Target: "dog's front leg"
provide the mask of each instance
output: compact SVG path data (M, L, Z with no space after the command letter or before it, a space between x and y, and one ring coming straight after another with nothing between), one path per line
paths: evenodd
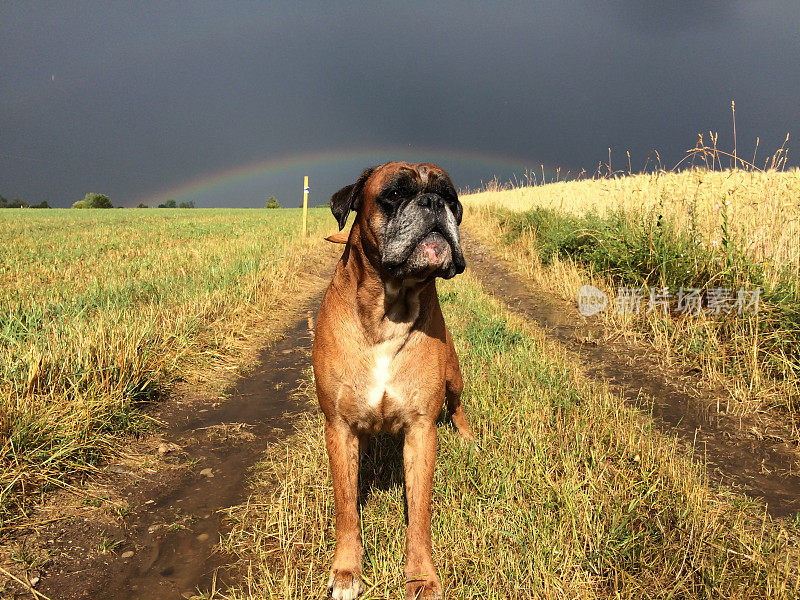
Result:
M357 505L359 454L359 439L345 422L326 421L325 433L327 450L330 461L334 491L336 519L335 523L336 547L328 587L331 597L337 600L354 600L363 590L361 577L362 545Z
M432 485L437 445L437 432L434 422L411 425L406 429L403 453L408 513L408 523L406 557L406 599L433 599L442 597L441 585L433 564L431 538L431 511Z

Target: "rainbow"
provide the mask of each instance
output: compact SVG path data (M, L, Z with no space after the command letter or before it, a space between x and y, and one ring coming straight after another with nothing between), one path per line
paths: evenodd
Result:
M192 200L217 194L224 195L225 191L235 186L243 187L259 184L262 189L264 181L276 176L301 178L303 174L312 175L312 190L315 172L323 171L345 173L354 178L363 167L397 159L404 160L436 162L449 171L458 187L460 182L457 173L466 169L475 172L485 173L484 182L489 182L496 174L502 181L516 176L520 181L527 171L541 172L541 163L533 161L528 162L505 156L447 149L431 149L423 150L407 147L387 147L376 149L351 151L329 150L258 161L203 175L175 186L149 193L135 201L152 205L168 199L174 199L179 202ZM549 178L554 169L545 166L545 172Z

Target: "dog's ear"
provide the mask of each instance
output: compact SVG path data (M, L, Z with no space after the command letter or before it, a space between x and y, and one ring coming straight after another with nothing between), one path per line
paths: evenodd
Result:
M351 209L353 206L353 191L357 184L351 184L336 192L330 199L330 206L333 214L337 221L340 231L344 228Z
M357 211L359 207L358 202L361 193L366 182L375 169L373 166L364 171L356 182L341 189L334 194L330 200L330 204L332 212L338 223L340 232L344 227L351 210Z

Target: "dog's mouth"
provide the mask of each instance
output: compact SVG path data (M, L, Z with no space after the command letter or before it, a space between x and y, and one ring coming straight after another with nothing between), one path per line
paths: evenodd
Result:
M450 278L464 271L465 264L457 235L455 240L451 240L444 230L437 224L415 244L411 245L408 254L405 259L394 265L385 264L394 276L402 278L411 278L424 280L434 277Z
M442 233L435 228L422 238L413 249L409 257L409 261L416 259L415 262L424 263L431 267L439 267L451 261L452 259L452 250L450 244Z

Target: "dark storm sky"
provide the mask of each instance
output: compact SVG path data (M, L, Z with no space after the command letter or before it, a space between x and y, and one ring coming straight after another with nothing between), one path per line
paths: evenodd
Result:
M198 205L256 206L272 192L286 205L296 205L299 174L311 174L314 203L325 202L332 192L355 179L364 161L426 157L448 168L459 188L520 174L525 167L559 166L565 171L594 170L612 147L612 167L622 167L629 149L636 170L654 147L671 167L695 141L697 132L720 131L720 145L731 148L730 100L735 100L739 149L751 153L758 135L761 155L778 148L786 134L800 135L800 2L683 2L457 3L432 6L416 2L386 4L362 3L333 8L329 3L76 2L50 3L0 1L0 195L66 207L89 191L108 193L117 206L162 199L172 190L250 164L282 160L291 167L269 171L246 185L233 180L214 190L215 196L197 196ZM327 162L304 165L302 156L325 153ZM493 158L462 161L461 155Z

